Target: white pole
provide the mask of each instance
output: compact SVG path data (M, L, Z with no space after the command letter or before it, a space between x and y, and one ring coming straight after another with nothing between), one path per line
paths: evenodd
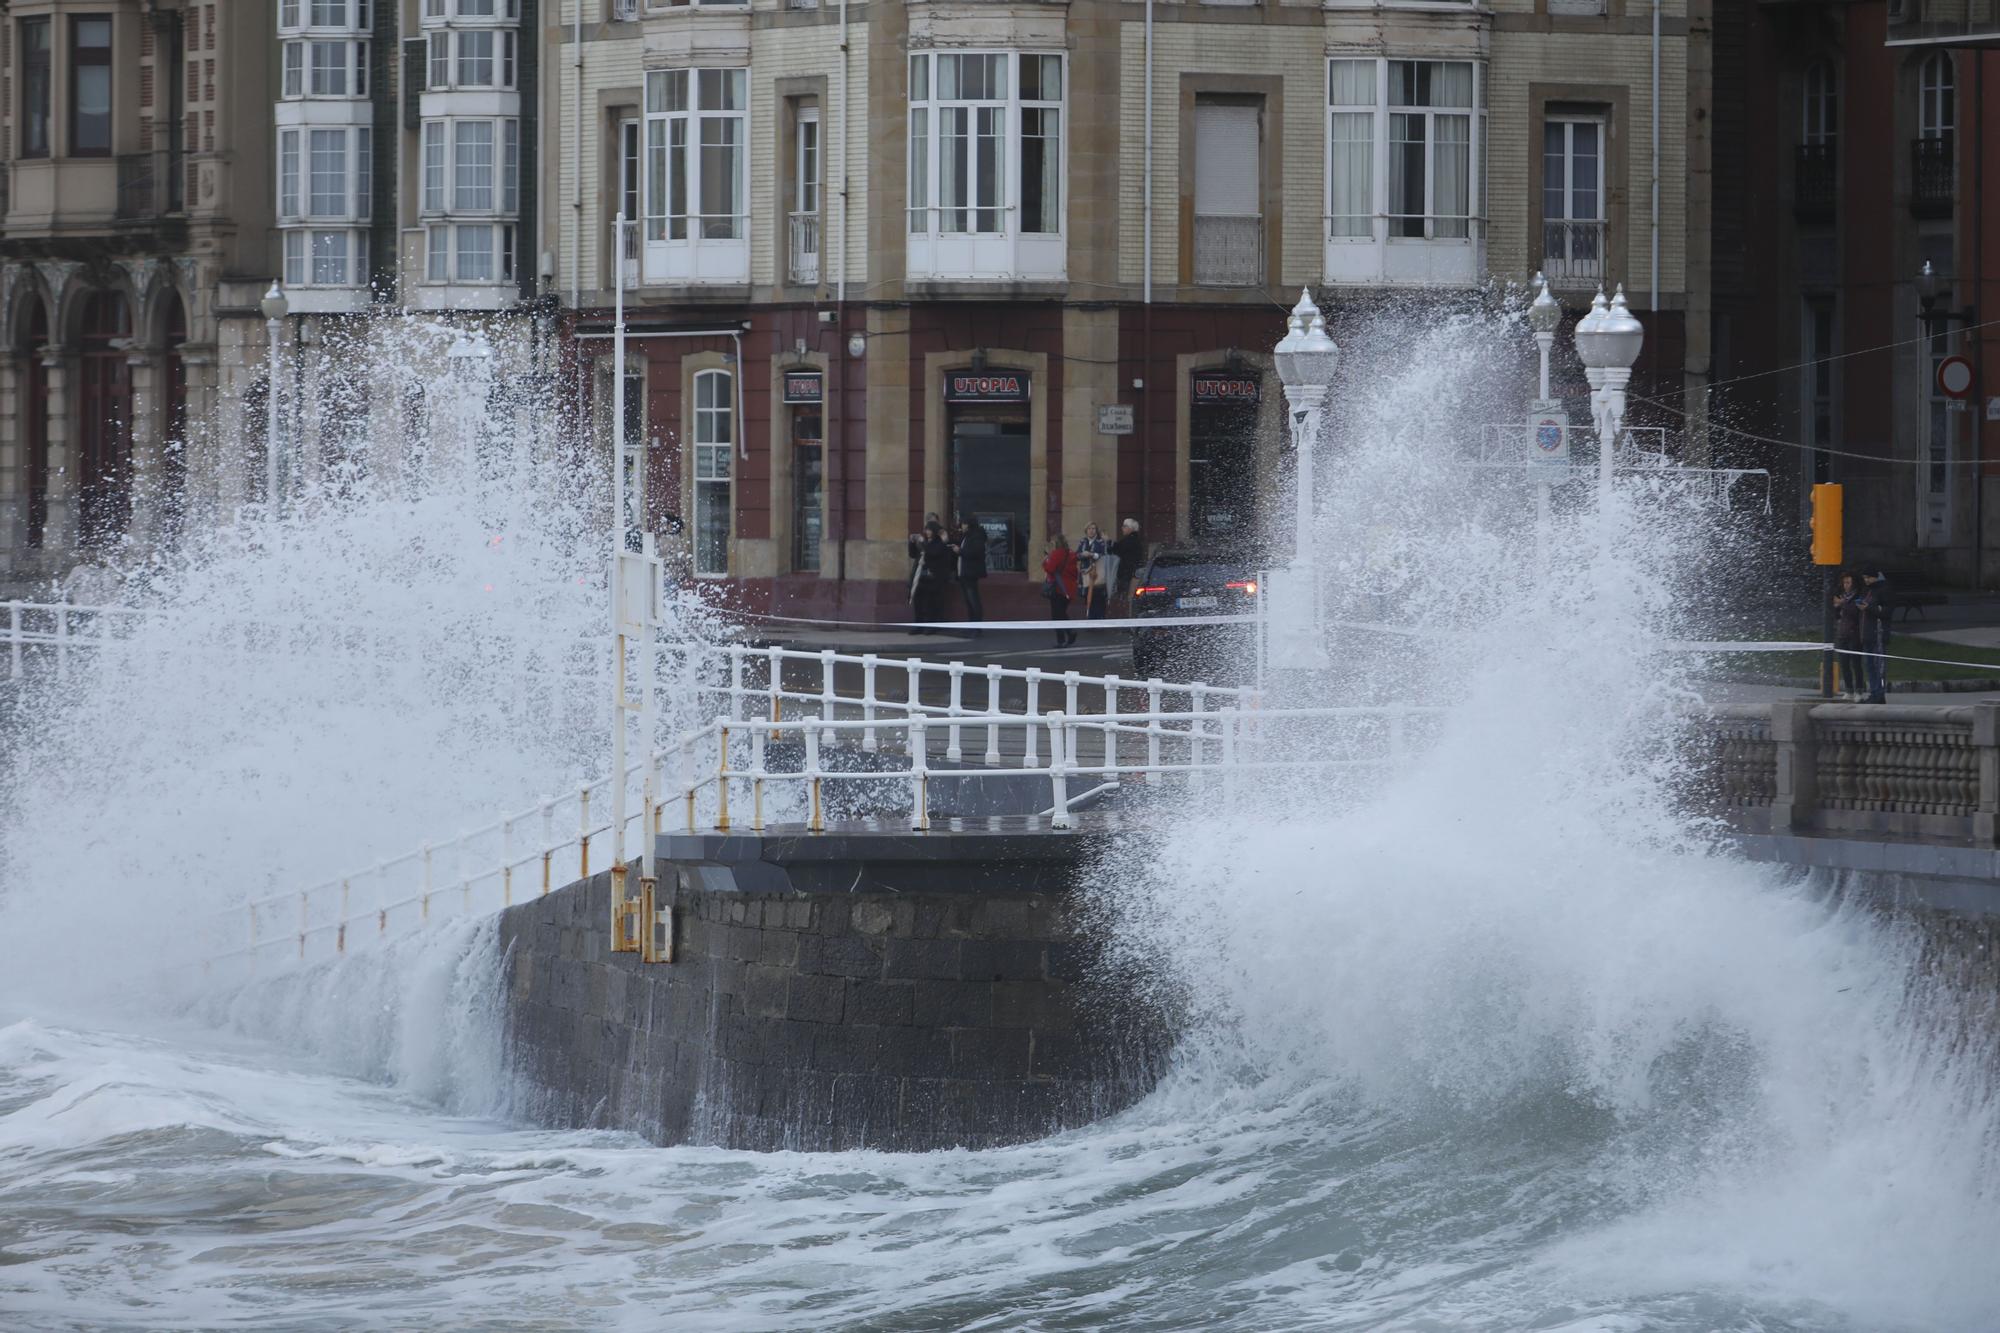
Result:
M629 529L628 519L627 442L625 435L625 379L626 329L623 297L624 293L623 240L627 221L621 209L614 221L613 253L620 258L613 265L615 276L613 425L614 453L614 550L621 553L626 549Z
M278 318L267 318L268 352L267 369L266 516L276 518L280 510L279 453L280 352L281 323Z
M1551 518L1550 513L1551 487L1545 480L1537 483L1536 525L1535 529L1536 565L1538 572L1546 574ZM1539 356L1538 398L1545 403L1551 398L1551 358L1554 330L1535 332Z

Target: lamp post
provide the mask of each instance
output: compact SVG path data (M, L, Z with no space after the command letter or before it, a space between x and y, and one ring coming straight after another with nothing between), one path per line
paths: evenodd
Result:
M1627 308L1621 283L1608 306L1601 288L1593 300L1591 309L1577 324L1573 338L1592 390L1592 414L1599 441L1600 512L1607 512L1612 492L1616 444L1626 410L1625 390L1643 343L1643 327Z
M1539 360L1538 397L1532 412L1541 413L1551 411L1555 406L1551 401L1551 353L1556 330L1562 318L1561 306L1552 298L1546 278L1538 272L1535 278L1539 290L1527 313L1527 320L1538 347ZM1551 484L1544 469L1538 467L1536 485L1536 517L1535 538L1537 571L1546 573L1550 520ZM1531 457L1535 452L1532 439L1525 446ZM1562 466L1563 476L1567 476L1567 462Z
M266 319L268 340L267 368L266 507L267 516L274 518L280 513L279 412L281 386L280 367L282 324L289 308L288 301L278 281L274 280L260 304Z
M1313 555L1315 455L1327 393L1339 363L1340 349L1326 331L1324 317L1305 290L1289 316L1287 332L1276 346L1273 355L1287 403L1295 457L1295 549L1292 564L1279 578L1267 579L1266 615L1273 634L1272 660L1296 667L1324 669L1329 663L1319 632L1318 591Z

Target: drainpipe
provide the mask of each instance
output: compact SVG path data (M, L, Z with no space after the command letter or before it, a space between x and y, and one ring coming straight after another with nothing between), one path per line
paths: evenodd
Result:
M580 304L580 275L581 237L583 233L583 203L581 150L584 105L583 14L584 0L575 0L573 39L574 115L573 120L579 140L578 158L571 164L573 179L573 210L571 284L571 305L574 312ZM613 262L622 262L617 256Z
M1657 311L1659 304L1660 230L1661 72L1661 0L1654 0L1652 8L1651 52L1651 176L1650 233L1650 309Z
M848 461L847 421L845 411L845 390L848 371L847 336L844 307L847 271L847 233L849 226L849 77L850 54L848 0L840 0L840 91L838 125L840 179L839 200L839 249L836 259L836 307L834 356L838 363L835 448L828 452L824 485L832 500L832 528L836 553L836 608L842 607L846 569L845 477Z
M1142 252L1142 321L1140 397L1139 511L1142 535L1151 523L1150 495L1151 451L1150 404L1153 398L1151 346L1151 317L1153 274L1154 30L1154 0L1146 0L1144 24L1144 136Z
M1974 589L1984 587L1984 494L1987 471L1984 444L1984 371L1987 360L1985 331L1978 325L1979 314L1974 313L1968 333L1978 346L1978 356L1973 360L1974 388L1971 400L1971 426L1974 461ZM1985 51L1975 51L1973 55L1976 130L1972 144L1974 176L1972 240L1970 246L1973 262L1971 297L1966 308L1978 313L1984 296L1983 262L1987 240L1984 224L1984 89Z

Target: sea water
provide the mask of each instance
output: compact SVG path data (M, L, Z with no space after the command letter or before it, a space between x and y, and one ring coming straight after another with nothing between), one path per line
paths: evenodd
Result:
M1036 1143L986 1152L753 1154L534 1128L512 1118L492 922L458 921L331 966L208 985L173 947L191 917L490 817L598 770L596 686L552 646L596 632L603 505L569 452L530 449L505 487L429 487L403 477L305 498L285 524L230 536L127 586L163 613L146 632L20 694L7 740L0 894L0 1328L864 1329L1973 1330L2000 1328L1994 1071L1978 1045L1954 1042L1960 999L1928 990L1901 929L1815 885L1733 860L1673 807L1692 666L1659 646L1684 622L1728 521L1661 494L1559 502L1539 566L1522 501L1455 465L1458 424L1502 418L1525 343L1511 316L1446 319L1421 311L1372 331L1381 355L1350 363L1314 542L1350 617L1394 620L1396 632L1343 630L1325 699L1409 697L1445 710L1435 741L1405 774L1362 791L1250 783L1233 811L1180 808L1104 847L1085 889L1093 921L1184 1026L1177 1065L1155 1093L1121 1116ZM241 630L245 602L297 626L289 640ZM712 617L685 605L677 633L711 633Z

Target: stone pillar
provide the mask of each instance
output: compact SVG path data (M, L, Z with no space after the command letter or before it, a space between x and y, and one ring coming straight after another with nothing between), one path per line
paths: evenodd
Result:
M180 351L186 378L186 490L183 501L185 525L216 523L228 507L222 503L222 456L218 415L217 358L214 345L183 344Z
M0 352L0 577L21 573L27 527L27 453L20 415L21 357L10 351Z
M1116 480L1119 437L1098 434L1097 407L1123 402L1119 389L1118 364L1119 313L1116 308L1087 309L1067 304L1063 307L1064 355L1062 403L1061 524L1073 543L1080 539L1086 523L1096 521L1108 537L1117 537Z
M2000 702L1983 701L1973 704L1972 743L1976 750L1978 767L1978 798L1972 821L1972 839L1977 843L1988 846L2000 843Z
M130 383L130 514L127 530L128 539L141 550L151 550L157 541L162 520L162 474L161 451L164 439L163 410L164 389L160 352L157 347L135 345L130 349L126 361Z
M907 308L871 308L867 311L865 466L864 479L865 539L848 543L849 578L906 582L910 576L905 540L912 529L910 510L911 448L910 376L917 361L910 349L910 313ZM925 386L927 412L943 410L930 399L930 386Z
M1811 829L1817 805L1817 747L1812 714L1815 704L1807 701L1773 703L1771 715L1771 735L1776 751L1776 791L1771 809L1771 828L1773 832Z
M71 402L78 364L72 350L52 343L38 350L48 377L47 424L47 516L41 548L52 564L67 564L67 557L75 550L77 539L76 457Z

